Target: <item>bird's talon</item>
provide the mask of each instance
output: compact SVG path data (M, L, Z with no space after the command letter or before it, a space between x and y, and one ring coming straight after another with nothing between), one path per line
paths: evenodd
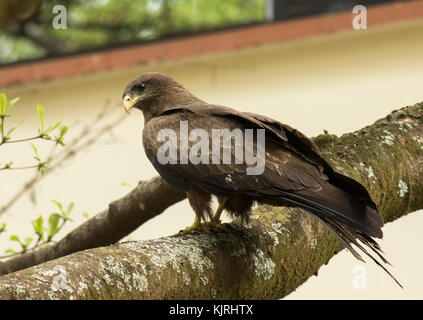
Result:
M224 230L226 229L224 224L222 224L220 220L213 220L213 221L201 223L202 224L196 224L179 231L177 235L179 235L195 231L201 231L210 234L212 234L214 230Z

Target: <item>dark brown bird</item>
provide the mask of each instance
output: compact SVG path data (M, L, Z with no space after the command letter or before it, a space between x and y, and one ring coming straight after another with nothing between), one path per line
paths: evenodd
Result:
M384 263L388 263L379 246L372 238L382 238L383 220L366 189L358 182L337 172L321 157L317 146L301 132L270 118L261 115L236 111L230 108L206 103L193 95L171 77L160 73L150 72L141 75L129 82L123 93L123 104L127 113L132 107L141 110L144 116L143 143L146 155L159 173L169 184L186 191L189 202L195 213L194 225L185 231L202 228L206 225L205 221L209 219L208 225L220 225L220 215L224 209L233 216L248 221L249 214L254 203L303 208L313 214L336 235L343 245L349 249L355 257L363 261L353 244L372 259L395 279L380 262L367 251L366 246L379 256ZM245 134L245 138L237 145L235 134L229 137L229 159L224 159L225 144L216 149L212 149L213 143L221 139L212 140L218 129ZM247 152L239 153L239 147L247 148L247 132L257 133L250 141L253 146L252 156L257 158L256 164L246 163ZM253 175L248 173L249 168L257 167L261 160L263 164L262 172ZM217 197L219 205L213 216L211 208L212 195ZM161 154L169 162L164 164L159 155L165 145L166 152ZM259 132L266 134L264 144L259 143ZM203 159L198 163L199 155L203 151ZM259 150L266 150L263 155Z

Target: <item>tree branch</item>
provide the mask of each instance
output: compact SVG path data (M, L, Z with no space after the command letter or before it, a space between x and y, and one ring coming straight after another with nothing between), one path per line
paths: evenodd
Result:
M255 210L249 225L243 225L236 221L227 225L226 229L209 234L198 232L146 241L132 241L75 253L25 270L2 276L0 280L0 299L13 298L21 299L26 298L46 299L63 298L97 298L190 299L218 298L229 299L271 299L284 297L304 282L335 254L342 249L340 243L312 216L299 209L263 206ZM339 138L327 134L319 136L315 139L322 151L322 155L339 171L356 179L367 187L386 221L392 221L405 214L423 208L423 103L394 112L371 126ZM66 237L72 244L82 250L95 243L117 241L121 234L135 229L146 216L151 217L173 203L184 198L184 194L175 197L175 190L166 185L159 177L146 184L140 185L128 195L110 205L109 209L72 232L80 237ZM68 253L57 248L55 257ZM157 188L149 187L153 182L157 184ZM154 210L155 206L160 206L160 210Z
M99 213L71 232L61 240L53 245L39 249L33 252L28 252L0 264L0 275L19 270L73 253L82 250L108 245L115 243L136 229L142 224L157 215L163 212L167 207L185 198L185 193L177 190L169 185L161 177L156 177L147 182L140 182L136 188L128 194L122 198L109 204L109 208Z

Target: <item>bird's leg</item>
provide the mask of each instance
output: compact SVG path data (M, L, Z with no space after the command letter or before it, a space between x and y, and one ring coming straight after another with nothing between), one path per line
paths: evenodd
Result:
M186 232L194 231L195 230L199 230L201 225L200 220L196 214L195 217L193 224L189 227L188 227L181 231L181 232L185 233Z
M201 223L201 220L204 220L205 216L211 216L211 211L210 207L211 195L208 193L192 185L190 185L188 190L186 194L190 204L195 213L195 219L193 225L182 230L181 233L184 233L196 230L205 230L208 229L203 227L204 223Z
M219 198L218 201L219 204L214 215L211 217L211 221L209 222L205 222L201 223L200 219L196 213L195 218L193 225L184 229L179 232L181 233L186 233L191 231L200 230L209 233L211 233L213 229L217 228L221 229L225 229L223 224L222 226L220 219L220 218L226 204L229 198L227 197L223 197L225 198Z
M199 230L210 233L216 228L225 229L222 226L220 219L222 213L228 200L228 197L218 197L218 207L214 215L212 215L210 207L211 195L193 186L190 186L187 195L189 202L195 213L195 219L193 225L184 229L179 233L185 233L196 230ZM210 217L210 222L201 222L206 216Z
M218 202L219 204L217 209L211 220L212 220L212 223L216 225L220 225L221 223L220 218L226 204L229 198L228 197L224 197L222 198L218 198Z

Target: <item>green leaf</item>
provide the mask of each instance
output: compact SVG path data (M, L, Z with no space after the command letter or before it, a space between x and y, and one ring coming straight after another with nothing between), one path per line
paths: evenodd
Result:
M5 253L8 254L14 254L17 252L13 249L10 248L6 250Z
M43 237L44 229L43 227L44 221L41 215L35 220L30 221L32 222L33 228L35 232L38 236L42 238Z
M61 121L60 121L53 126L48 128L45 132L45 134L47 134L51 132L57 128L61 123Z
M65 211L64 217L67 219L70 215L70 214L74 207L74 203L70 203L67 208L66 213Z
M67 126L63 126L61 129L60 136L60 138L64 137L64 136L67 132L68 131L68 127Z
M39 104L37 104L37 109L39 116L40 120L40 124L41 128L40 133L44 132L44 108Z
M34 153L35 153L38 158L39 156L38 151L34 144L32 143L30 143L31 146L34 151Z
M56 204L61 212L63 213L64 211L62 204L58 201L54 200L51 201Z
M40 172L41 170L41 174L44 175L44 169L48 168L48 163L46 162L40 162L42 161L38 159L39 163L37 167L37 171ZM36 159L38 158L36 157L35 157Z
M122 181L121 186L133 188L133 187L134 186L129 183L123 182Z
M7 103L7 98L6 94L2 93L0 93L0 116L4 116L6 111Z
M63 126L61 129L61 131L59 137L54 136L55 139L57 143L63 146L65 145L63 141L63 139L68 130L68 127L67 126Z
M34 159L37 160L38 164L37 170L40 171L40 169L43 173L43 169L47 167L47 163L43 162L42 162L37 149L33 143L30 143L31 146L34 151L35 154Z
M59 232L60 230L59 223L61 219L61 215L57 213L54 213L49 216L48 225L49 223L49 228L48 233L49 239Z
M0 224L0 233L3 232L7 231L6 230L6 222L5 224L4 222Z
M20 97L17 97L13 99L9 102L7 109L6 107L6 113L8 113L13 107L16 103L17 102L20 100Z
M34 239L31 237L26 237L24 243L23 247L26 248L28 248Z
M17 124L11 127L8 131L5 138L8 140L9 138L10 140L10 134L20 126L24 121L23 120L21 121Z
M18 244L22 244L21 240L20 239L17 235L11 235L10 237L10 241L14 241L20 243Z
M84 218L89 219L89 214L86 212L85 212L82 214Z

